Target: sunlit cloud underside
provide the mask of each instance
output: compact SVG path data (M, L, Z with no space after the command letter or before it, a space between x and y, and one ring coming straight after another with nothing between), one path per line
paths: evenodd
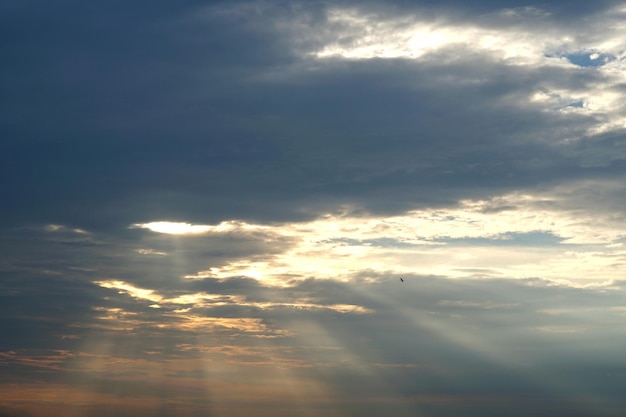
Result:
M621 17L624 9L616 8L590 19L586 28L555 26L548 11L534 7L519 7L486 14L472 24L455 22L444 18L420 17L419 13L403 16L363 11L356 8L330 8L324 25L312 27L302 24L291 28L296 39L308 40L319 48L302 52L316 60L337 59L349 60L400 59L446 62L452 64L469 56L481 56L485 61L507 66L519 66L538 70L542 68L558 68L571 73L583 69L596 72L602 81L589 86L573 86L547 82L538 90L529 92L527 98L530 102L544 106L546 111L569 113L596 117L598 122L584 133L592 135L625 128L624 105L619 87L626 79L626 43L622 35L626 27ZM488 84L490 80L472 75L466 78L460 73L456 82L474 84Z
M412 211L404 215L387 217L365 216L354 217L348 211L342 215L327 215L311 222L274 225L257 225L235 220L215 225L192 225L187 223L157 222L132 225L155 232L210 241L212 236L235 234L262 241L268 237L293 241L282 252L252 259L238 258L183 277L187 279L224 279L237 276L253 278L267 285L287 286L298 280L312 278L350 281L360 273L370 271L373 276L391 271L395 274L435 275L460 278L476 276L514 278L541 277L561 284L582 285L606 283L621 278L621 265L626 253L623 248L624 229L618 219L559 209L558 197L511 194L485 201L465 201L456 208Z

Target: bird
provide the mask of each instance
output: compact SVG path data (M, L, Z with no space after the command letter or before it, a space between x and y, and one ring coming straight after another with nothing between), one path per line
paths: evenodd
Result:
M403 282L404 282L403 278L400 278L400 281Z

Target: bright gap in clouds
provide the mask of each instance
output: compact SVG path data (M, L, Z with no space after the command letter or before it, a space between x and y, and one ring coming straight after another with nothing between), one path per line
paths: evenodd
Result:
M626 80L626 39L623 34L626 27L621 18L624 11L616 7L590 19L584 30L577 26L555 26L548 12L534 7L507 9L482 16L476 21L465 22L428 18L415 14L407 16L370 12L353 8L336 8L329 9L325 23L316 27L299 26L292 31L303 39L316 39L315 46L299 53L319 61L330 60L407 59L422 62L459 63L466 59L480 58L492 64L518 67L533 71L562 71L572 76L583 71L589 76L596 74L588 84L573 84L555 79L546 79L539 89L530 92L527 98L518 98L520 104L537 105L559 117L566 114L592 118L596 121L589 125L584 132L568 136L567 140L573 141L585 136L593 136L626 128L622 88ZM456 82L470 84L489 83L486 78L478 78L473 75L465 79L458 73Z
M435 275L457 278L491 277L506 278L542 277L561 284L576 285L604 284L620 278L622 273L618 259L626 256L621 243L626 233L615 219L556 209L559 201L538 196L513 194L487 200L461 202L458 207L433 210L415 210L402 215L382 217L378 216L360 217L327 215L309 222L274 225L259 225L236 221L224 222L217 225L200 225L167 223L168 227L160 227L164 222L145 223L141 226L155 232L182 235L202 235L202 239L227 238L235 231L237 238L263 245L270 239L288 242L277 254L234 257L181 277L189 280L226 279L233 277L249 277L267 286L285 287L311 277L349 282L367 270L377 275L385 273ZM191 229L197 233L183 233Z
M421 21L419 17L391 16L365 13L359 10L335 8L328 12L326 30L329 34L327 43L311 54L315 57L320 58L340 57L350 59L393 58L405 58L416 59L449 47L459 47L463 50L491 54L493 58L509 60L518 64L535 64L545 59L543 52L547 49L556 49L567 40L556 37L545 36L552 32L549 27L544 27L541 32L536 34L519 24L526 22L540 23L547 14L538 9L530 8L520 9L511 14L503 12L484 17L486 25L480 25L465 23L454 23L441 20L425 19ZM512 25L506 28L490 27L489 23L501 22L508 19Z
M157 233L177 235L194 235L206 233L211 230L212 226L197 225L181 222L158 221L158 222L135 224L131 227L136 228L143 228Z
M302 311L332 311L337 313L366 314L371 313L371 310L362 306L350 304L323 304L310 299L296 299L288 302L270 301L249 301L244 295L226 294L211 294L204 292L189 293L170 298L160 295L157 291L138 287L132 284L119 280L100 280L93 283L103 288L117 290L118 294L127 295L138 301L148 301L154 303L148 306L154 309L166 308L171 316L183 321L177 322L171 326L183 326L187 328L201 327L206 326L207 322L232 328L236 327L237 321L232 319L217 317L207 318L197 314L196 311L220 308L234 308L249 307L262 310L284 309L285 308ZM101 309L103 319L119 317L123 312L119 309ZM245 324L245 328L249 329L248 322L241 320ZM259 321L251 316L248 321ZM127 324L131 324L130 320Z
M456 22L443 19L424 18L416 14L408 16L397 16L381 13L370 13L357 9L333 8L328 11L326 22L321 28L299 27L303 37L321 38L321 46L316 50L308 52L313 56L319 58L341 57L347 59L395 58L421 58L428 54L453 46L456 54L474 53L485 54L485 58L508 60L511 64L526 65L588 65L601 66L615 61L623 63L625 41L622 35L623 23L616 17L622 12L618 9L609 11L590 22L589 33L579 33L580 28L556 27L546 11L533 7L513 8L481 16L478 22ZM615 23L607 26L607 20ZM584 57L583 61L575 58Z
M132 224L131 228L141 228L150 230L150 231L164 234L177 235L200 235L214 232L215 233L223 233L238 230L264 229L267 227L260 225L252 225L244 222L236 221L226 221L216 225L200 225L183 222L159 221L154 222Z

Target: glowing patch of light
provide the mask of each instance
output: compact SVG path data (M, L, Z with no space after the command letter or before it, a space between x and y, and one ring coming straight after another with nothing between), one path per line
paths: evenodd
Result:
M281 307L286 307L301 310L330 310L342 313L367 314L373 311L362 306L349 304L329 304L329 305L314 303L299 302L291 303L267 303L253 303L245 304L264 309L273 309Z
M132 225L131 228L143 228L157 233L177 235L200 235L212 233L226 233L236 231L241 231L260 230L267 229L267 226L255 225L240 221L225 221L215 225L201 225L181 222L157 221L146 223L137 223Z
M309 222L265 225L231 221L208 227L215 231L262 230L260 234L246 233L245 238L253 241L265 239L269 234L288 243L281 252L250 258L234 258L183 277L190 280L212 279L223 280L235 277L246 277L257 280L261 285L283 287L297 285L298 281L311 278L348 282L363 275L363 271L373 271L372 276L382 276L390 271L400 274L432 274L451 277L497 277L524 278L530 276L541 276L563 285L567 277L579 277L580 282L617 279L621 272L615 259L624 256L621 241L626 234L617 219L559 209L559 196L571 194L572 190L560 189L541 196L515 193L484 200L462 200L457 207L432 210L414 210L398 216L351 217L348 212L341 215L326 215ZM215 305L219 303L242 303L238 300L212 298L206 295L194 295L195 299L158 300L164 302ZM119 287L139 297L156 296L139 293L135 287Z
M330 10L327 18L329 26L327 30L335 35L329 37L330 42L311 54L318 58L340 57L350 59L393 58L419 58L426 54L454 45L462 46L464 50L470 49L495 54L503 59L516 59L518 64L533 63L544 60L542 51L547 47L545 35L534 35L530 32L517 32L510 28L506 30L497 30L471 25L450 24L443 22L422 21L408 17L387 17L364 13L355 9L337 9Z
M134 298L140 299L147 300L157 303L162 301L163 297L157 294L156 294L154 290L146 289L139 288L133 285L120 280L109 280L105 281L95 281L94 283L104 288L115 289L121 294L127 294Z
M55 224L50 224L46 226L45 226L44 230L54 232L62 230L65 228L64 226Z
M190 294L185 294L177 297L165 299L163 302L168 303L186 305L194 305L194 307L213 307L227 305L240 305L245 304L243 296L223 294L209 294L202 292L198 293Z
M78 234L89 234L89 232L79 228L69 228L63 225L55 224L49 224L44 227L44 230L50 232L70 232Z
M269 328L260 318L230 318L208 317L188 314L184 316L185 321L174 323L163 323L164 328L175 328L181 330L189 330L202 329L206 331L233 330L256 334L278 336L287 334L287 332L281 330Z
M150 249L137 249L136 252L142 255L150 255L161 256L165 256L168 254L165 252L157 251Z
M160 221L158 222L135 224L131 226L134 228L143 228L157 233L179 235L185 235L204 234L211 230L211 226L201 225L194 225L189 223Z
M186 294L172 298L163 299L161 304L174 304L190 306L193 307L181 308L173 311L186 317L192 309L201 308L205 309L214 307L231 305L251 307L267 310L279 308L290 308L300 310L330 310L342 313L364 314L371 313L371 310L358 305L348 304L325 304L317 303L304 299L299 299L292 302L262 302L248 301L244 296L227 294L208 294L204 292Z
M532 276L541 276L558 281L568 276L584 277L587 281L615 278L621 273L614 258L622 256L619 244L625 233L616 221L575 212L562 211L552 207L559 201L554 193L547 199L539 195L527 195L515 193L487 200L465 200L456 208L434 210L416 210L401 216L356 218L348 216L326 216L311 222L277 226L273 233L289 236L297 244L264 262L235 262L210 270L206 277L223 279L232 276L255 276L267 285L286 285L294 280L312 277L348 281L360 271L367 270L383 272L391 270L398 273L445 275L451 277L464 277L485 269L485 276L521 278ZM526 245L522 251L513 240L514 235L534 234L560 239L560 243ZM580 261L567 253L571 244L600 246L600 250L586 251L582 270ZM510 242L502 245L455 245L468 239Z
M143 322L137 319L138 313L126 311L119 308L93 307L93 310L99 314L100 323L94 323L93 326L99 328L110 330L121 331L132 329L141 324Z

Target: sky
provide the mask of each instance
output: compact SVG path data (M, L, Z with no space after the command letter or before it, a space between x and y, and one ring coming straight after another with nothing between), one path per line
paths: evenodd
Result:
M626 413L626 279L626 3L613 1L420 0L346 1L26 0L0 2L0 417L128 417L292 417L455 417L617 417Z

